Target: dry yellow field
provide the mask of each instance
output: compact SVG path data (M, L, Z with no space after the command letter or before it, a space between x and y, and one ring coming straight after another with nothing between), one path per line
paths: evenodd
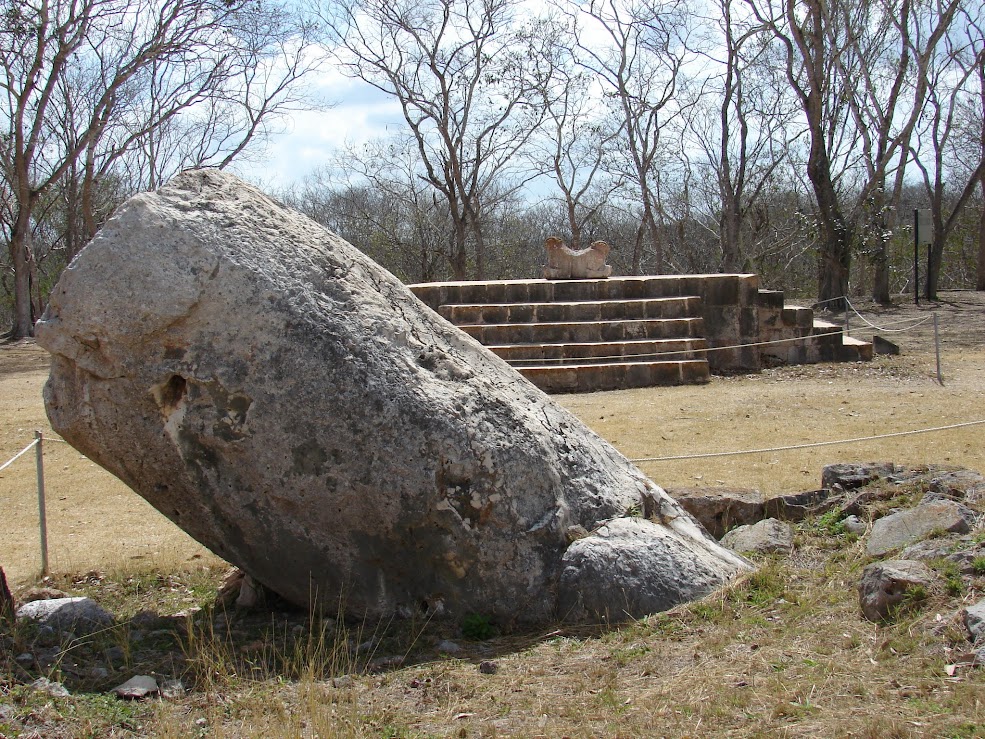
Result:
M937 384L932 322L893 336L904 350L899 357L877 357L875 362L780 368L753 375L715 378L706 386L646 389L556 397L630 459L767 448L878 435L985 419L985 293L946 294L941 304L917 308L908 304L862 311L873 322L900 328L937 310L940 316L944 385ZM90 570L170 569L213 557L121 483L65 444L51 441L44 444L50 562L53 572L84 572ZM985 424L946 431L833 446L724 457L639 463L642 469L662 487L752 487L769 494L817 488L823 465L841 461L883 460L909 464L954 464L985 471ZM35 428L50 436L41 394L47 375L47 354L30 342L0 345L0 465L31 443ZM36 577L40 570L38 517L33 450L0 473L0 563L15 586ZM872 333L856 320L852 334L864 339Z

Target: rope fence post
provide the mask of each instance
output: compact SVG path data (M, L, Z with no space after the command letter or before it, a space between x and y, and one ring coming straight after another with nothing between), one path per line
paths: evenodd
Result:
M35 430L37 483L40 537L42 570L42 575L46 577L49 573L48 548L45 490L43 458L43 433L39 430Z
M934 310L933 317L936 361L937 381L943 387L944 384L942 376L941 364L940 343L938 320L938 313Z

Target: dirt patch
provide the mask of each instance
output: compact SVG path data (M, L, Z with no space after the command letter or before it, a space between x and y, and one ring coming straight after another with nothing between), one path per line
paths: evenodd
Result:
M716 377L706 386L655 388L556 397L631 459L685 455L688 459L638 462L649 476L664 487L723 486L752 487L771 494L818 488L821 468L828 463L859 460L886 460L906 464L955 464L985 471L982 426L835 446L707 458L694 455L796 445L936 427L985 418L985 293L944 293L941 303L917 307L904 301L886 309L863 303L857 307L868 321L887 328L915 328L885 336L900 344L903 355L878 357L872 362L774 368L755 375ZM115 478L66 445L52 440L45 447L51 565L55 572L82 572L92 569L127 570L178 566L190 560L212 561L212 556ZM35 428L51 437L41 395L48 368L47 354L31 341L0 345L0 465L33 441ZM40 569L37 501L33 452L0 473L0 563L15 584L34 577ZM915 323L938 311L945 385L937 384L932 322ZM854 337L869 338L873 332L858 316L849 316Z

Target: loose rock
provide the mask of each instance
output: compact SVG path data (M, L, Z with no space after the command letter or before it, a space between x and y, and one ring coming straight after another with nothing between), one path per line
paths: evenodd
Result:
M561 618L575 620L622 621L633 614L650 613L666 610L675 604L695 599L708 590L715 577L714 571L697 559L681 555L671 531L665 527L643 518L618 518L603 526L592 536L574 541L563 556L558 600ZM678 572L677 578L646 578L644 572Z
M917 541L936 531L944 531L958 533L967 533L975 519L974 512L962 505L949 501L935 501L891 514L879 519L874 523L866 545L866 553L870 556L881 556Z
M830 489L824 489L782 495L767 499L764 503L764 515L768 518L776 518L788 521L801 521L810 516L820 515L834 506L836 499L832 497Z
M850 515L843 519L842 522L847 532L860 536L866 533L868 529L866 522L856 515Z
M960 469L942 474L933 478L930 483L930 491L949 496L958 500L964 500L970 490L976 490L980 487L985 485L985 477L976 471L965 469Z
M889 560L870 564L864 569L859 586L860 607L863 615L867 620L875 622L885 621L891 617L895 609L899 608L910 594L918 587L929 587L934 580L934 574L924 563L908 560Z
M17 618L36 621L40 626L56 631L68 631L78 636L87 635L113 625L113 616L90 598L82 597L70 597L34 601L21 605L17 610Z
M963 619L972 641L977 645L985 646L985 600L982 600L977 603L964 609Z
M443 640L437 644L436 649L439 653L452 654L457 654L462 651L462 647L455 642L448 640Z
M894 474L898 469L896 465L890 462L874 463L848 463L828 465L822 469L822 488L833 488L837 486L844 490L849 490L867 485L881 478Z
M425 307L399 281L344 241L227 173L192 170L156 193L137 194L117 212L63 274L36 329L37 341L54 355L44 399L53 428L80 451L115 474L194 538L294 604L344 610L354 618L379 618L441 606L450 617L482 612L505 623L551 621L572 596L570 577L561 585L572 526L594 533L601 523L642 509L653 521L631 543L594 534L571 544L598 543L592 601L622 614L624 590L666 594L635 601L641 610L698 597L749 566L705 535L679 506L608 444L493 354ZM668 565L624 572L622 545L658 553L649 562Z
M727 533L722 540L722 544L738 552L746 552L760 554L776 553L789 554L793 548L793 530L790 524L771 517L752 525L738 527Z
M158 695L160 691L159 685L154 677L145 675L137 675L109 691L122 699L137 700Z
M38 691L46 693L53 697L66 697L70 696L70 692L62 683L53 681L47 678L41 677L35 680L31 683L31 687Z

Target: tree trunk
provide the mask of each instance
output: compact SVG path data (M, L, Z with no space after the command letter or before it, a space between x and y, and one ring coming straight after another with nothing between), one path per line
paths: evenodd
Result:
M453 226L454 236L453 251L450 261L454 280L465 280L468 278L467 269L467 253L466 249L467 241L465 223L462 218L453 216L454 221Z
M653 274L663 274L664 270L663 247L660 235L660 231L654 215L652 206L647 198L644 203L643 224L644 233L648 236L654 252L654 267ZM637 275L642 274L643 262L643 255L642 242L634 252L633 274Z
M848 293L848 280L851 261L851 234L840 209L836 190L831 179L830 166L823 143L812 138L812 149L808 164L808 174L813 186L818 205L821 234L821 241L819 253L818 299L827 309L840 310L845 308L845 298Z
M31 238L31 226L30 209L22 207L18 212L9 244L9 250L14 272L14 322L12 328L12 339L18 339L33 336L34 317L32 303L31 264L33 260Z
M985 204L983 204L979 222L977 271L976 290L981 291L985 291ZM985 199L985 173L983 173L981 180L983 199Z
M934 223L934 239L930 249L930 256L928 263L926 279L925 296L926 300L937 300L940 274L942 263L945 237L944 232L944 225L935 212Z
M880 235L877 249L871 259L874 271L873 275L872 296L873 300L883 305L891 304L889 278L889 263L885 241Z
M738 211L737 203L732 200L726 200L720 220L720 228L719 235L722 254L721 271L727 273L734 273L740 271L741 257L741 250L739 241L741 228L741 217Z

